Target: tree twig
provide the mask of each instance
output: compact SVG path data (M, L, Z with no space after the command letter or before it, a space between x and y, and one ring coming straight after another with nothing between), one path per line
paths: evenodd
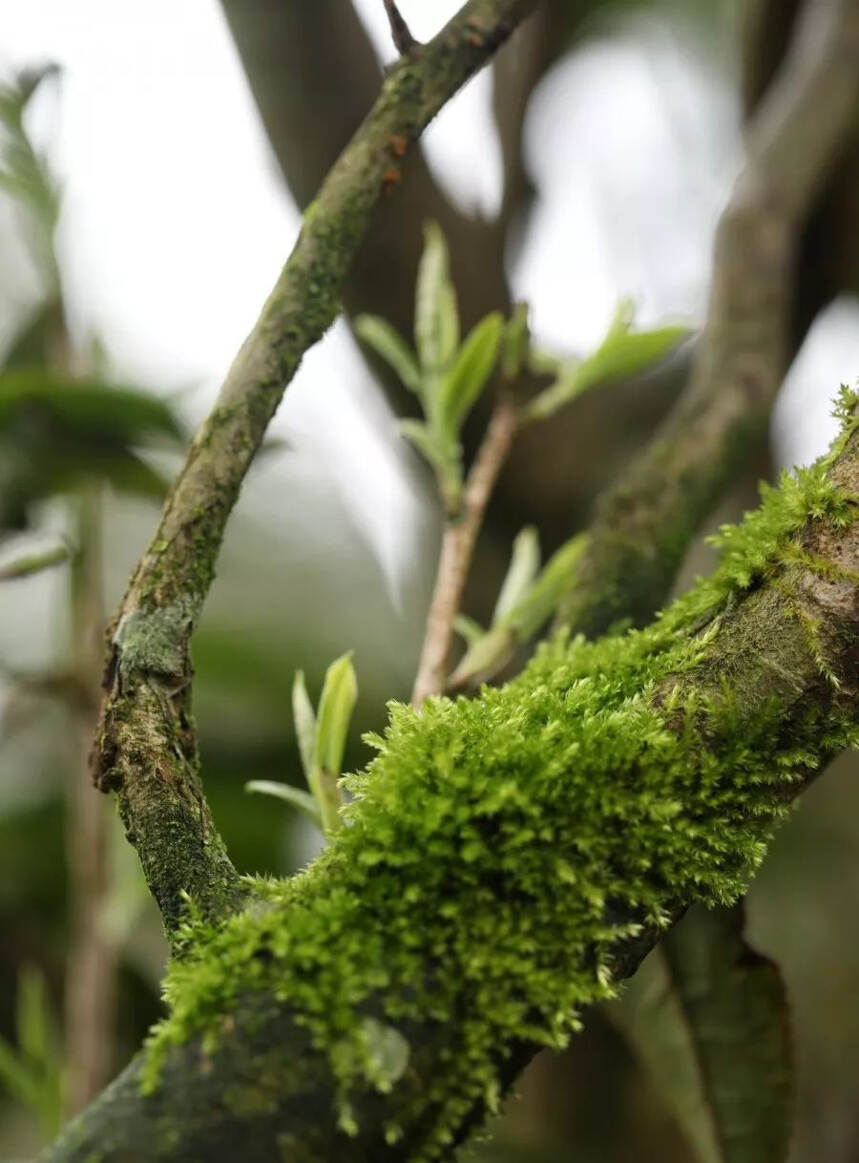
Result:
M454 623L458 614L476 543L493 489L511 448L519 424L517 407L511 395L504 393L494 408L487 430L466 480L461 513L445 521L439 562L412 700L415 707L420 707L426 698L444 692L449 674L449 658L452 644Z
M190 703L189 640L213 577L226 522L265 430L304 354L336 318L344 283L381 196L392 187L404 150L467 79L480 69L534 7L538 0L470 0L415 59L404 57L387 76L375 107L330 172L315 202L306 210L299 238L254 328L229 371L215 407L195 437L184 466L169 495L153 542L137 567L113 627L105 700L94 752L94 774L102 789L117 791L120 812L170 936L174 937L191 897L201 915L218 920L245 900L245 889L228 858L203 794Z
M390 23L392 38L397 49L402 55L408 54L419 44L412 35L407 23L400 12L395 0L382 0Z
M825 177L848 141L859 114L859 1L835 0L830 5L807 4L792 50L748 128L748 159L717 230L708 321L697 347L690 385L643 453L601 499L574 587L561 611L560 622L594 637L617 621L629 618L637 625L645 624L665 599L687 546L765 426L785 369L791 311L792 271L802 224Z

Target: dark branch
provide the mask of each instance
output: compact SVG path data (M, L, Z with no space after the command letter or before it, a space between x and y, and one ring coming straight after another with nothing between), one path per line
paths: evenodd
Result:
M390 23L392 38L398 51L402 55L406 55L419 45L411 33L408 25L399 10L395 0L383 0L385 9Z

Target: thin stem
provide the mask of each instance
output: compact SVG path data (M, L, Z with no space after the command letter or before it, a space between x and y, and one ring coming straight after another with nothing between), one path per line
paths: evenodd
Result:
M385 9L390 23L392 37L396 48L403 55L408 53L419 44L412 35L406 22L399 10L395 0L383 0Z
M419 708L427 697L441 693L447 684L454 623L459 610L476 543L493 489L513 443L519 424L518 410L510 396L506 393L500 397L466 482L461 512L456 518L447 518L444 529L438 568L412 701Z

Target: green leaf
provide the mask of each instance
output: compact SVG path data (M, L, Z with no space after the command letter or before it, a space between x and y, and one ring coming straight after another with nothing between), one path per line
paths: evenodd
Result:
M365 1065L368 1076L381 1093L388 1093L400 1079L407 1069L410 1055L410 1044L395 1027L368 1016L361 1022L361 1034L367 1054Z
M314 796L291 785L270 781L251 781L245 784L245 792L250 793L257 793L277 798L292 805L306 816L322 831L323 827L321 811Z
M793 1080L788 1010L784 985L776 964L752 950L743 939L744 915L742 905L709 911L696 905L641 967L623 1001L611 1011L631 1040L695 1148L698 1163L784 1163L791 1135Z
M329 836L341 826L340 812L343 799L337 782L342 770L342 762L350 723L357 697L357 681L349 652L330 665L327 671L318 710L316 741L310 785L320 809L323 831Z
M390 365L404 385L417 395L421 395L422 387L421 374L414 354L404 339L394 327L379 316L365 314L357 317L354 322L354 329L359 338L369 346Z
M399 430L402 436L415 446L428 462L438 469L442 467L445 461L444 449L436 433L424 422L410 419L399 422Z
M529 304L521 303L516 305L504 330L501 357L501 374L505 381L512 383L521 376L528 364L530 343Z
M533 399L525 412L526 420L546 419L573 400L590 390L639 375L664 358L690 335L689 328L680 326L666 326L646 331L635 332L631 330L633 320L631 304L625 300L618 308L604 340L594 354L579 363L566 362L561 366L556 382Z
M357 682L350 651L328 666L318 709L318 724L314 757L314 763L336 776L340 775L350 721L357 698Z
M317 729L316 716L308 694L303 671L299 670L295 675L292 691L292 707L297 741L305 777L309 783L315 760Z
M443 233L437 223L429 222L424 227L425 244L417 279L415 314L415 339L420 365L424 371L437 372L442 371L456 350L451 307L455 308L455 298L450 276L449 252Z
M526 526L517 536L514 542L511 561L496 604L492 619L493 625L505 618L524 597L539 572L540 564L540 552L539 537L535 526Z
M453 363L441 381L439 408L442 423L446 432L452 436L457 435L464 419L486 386L495 365L504 328L504 319L498 312L489 315L476 325L464 342Z
M19 1045L22 1055L31 1062L41 1067L49 1061L51 1037L50 1031L51 1021L43 973L34 967L30 966L22 969L19 975L16 1008L16 1031Z
M492 679L504 668L510 660L517 644L517 638L514 630L508 625L500 624L495 626L470 645L468 650L451 676L449 681L451 688L456 689Z
M559 548L546 565L524 596L504 618L502 624L512 629L518 642L526 642L537 633L555 611L561 599L573 586L579 560L587 542L587 534L578 534Z
M486 632L482 626L474 619L464 614L459 614L455 619L454 626L455 630L459 633L469 647L472 647L484 637Z

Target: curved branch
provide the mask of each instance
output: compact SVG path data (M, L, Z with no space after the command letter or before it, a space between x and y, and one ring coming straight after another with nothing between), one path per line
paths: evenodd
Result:
M179 1159L250 1163L277 1158L354 1163L448 1159L539 1045L564 1043L581 1008L608 996L689 903L733 900L745 888L762 856L775 821L835 751L856 741L859 718L859 441L854 420L839 452L769 498L762 510L728 539L723 566L647 631L591 645L558 640L505 689L485 689L479 701L430 700L421 712L398 710L348 826L307 874L280 887L260 884L257 905L219 927L197 926L187 957L175 964L167 987L174 1011L149 1048L44 1158L44 1163L84 1163L94 1151L103 1163Z
M794 261L804 220L825 177L852 136L859 109L859 0L835 0L827 5L808 4L791 53L748 129L748 161L719 224L715 245L713 278L707 324L697 347L690 385L641 457L601 499L575 587L562 610L562 622L588 635L598 635L623 618L643 625L665 599L687 546L764 427L784 374L789 346Z
M487 60L534 7L538 0L471 0L414 60L404 58L387 76L377 103L328 176L315 202L306 210L300 237L255 325L228 374L215 407L194 438L185 464L169 494L156 535L136 570L116 620L101 721L95 747L94 768L99 787L117 792L123 820L160 908L169 937L174 938L191 897L202 915L215 919L241 904L245 895L216 830L202 792L195 733L191 716L189 640L211 582L227 519L264 433L305 351L321 337L337 316L344 283L380 198L392 186L404 153L444 104Z

